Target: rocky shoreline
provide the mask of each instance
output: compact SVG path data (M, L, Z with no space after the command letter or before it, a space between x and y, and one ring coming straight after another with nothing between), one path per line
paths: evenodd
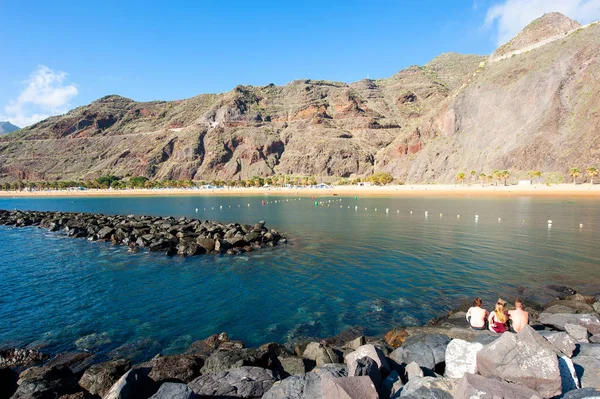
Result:
M420 327L397 327L380 337L365 337L360 329L351 329L328 339L297 344L292 350L276 343L269 343L257 348L246 348L241 341L230 340L225 332L193 343L184 354L159 356L135 365L129 358L119 358L99 363L90 352L63 353L51 358L35 350L11 348L0 351L0 399L47 398L77 399L94 398L110 399L121 398L185 399L202 398L325 399L347 398L352 399L401 398L414 399L437 398L504 398L509 399L556 398L600 398L600 295L590 296L575 294L566 296L546 304L540 312L530 309L530 325L518 333L495 334L489 331L476 331L469 328L463 311L457 309Z
M0 225L19 227L35 226L53 231L63 231L70 237L87 239L91 241L109 241L116 245L127 245L132 253L144 249L164 252L169 256L175 255L188 256L223 253L235 255L287 242L286 235L265 227L265 223L261 221L252 226L235 223L226 224L215 221L167 217L109 215L86 213L28 211L13 210L15 211L0 210Z

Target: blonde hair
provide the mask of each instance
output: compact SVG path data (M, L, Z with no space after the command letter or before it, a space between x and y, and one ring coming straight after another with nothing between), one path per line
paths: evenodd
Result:
M504 307L505 302L501 299L499 298L495 306L495 317L499 322L503 323L503 324L507 322L507 317L505 312Z

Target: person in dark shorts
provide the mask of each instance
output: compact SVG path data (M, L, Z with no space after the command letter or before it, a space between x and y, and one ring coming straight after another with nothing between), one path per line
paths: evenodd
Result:
M467 320L471 328L475 330L485 330L487 327L487 323L488 311L482 308L483 301L479 298L475 298L473 302L473 307L469 308L466 315Z

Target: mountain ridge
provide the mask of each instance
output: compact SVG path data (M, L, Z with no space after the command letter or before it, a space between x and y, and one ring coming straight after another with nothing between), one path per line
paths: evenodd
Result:
M18 126L14 125L8 121L0 121L0 134L12 133L11 132L21 129Z
M245 179L255 175L285 174L345 177L365 176L379 171L388 172L404 182L452 182L458 171L508 169L517 177L537 168L561 176L574 164L596 162L599 154L600 99L600 29L597 24L532 50L491 64L486 56L444 53L423 66L411 66L387 78L349 83L304 79L295 80L283 86L238 86L228 93L202 94L185 100L138 102L116 95L109 95L57 117L52 117L0 139L0 180L85 179L107 174L144 176L159 179Z

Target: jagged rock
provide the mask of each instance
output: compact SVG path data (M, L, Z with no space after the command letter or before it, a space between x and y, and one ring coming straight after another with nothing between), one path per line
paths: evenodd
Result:
M426 369L433 370L436 366L433 350L427 345L420 343L409 345L409 346L397 348L389 355L389 359L395 363L395 366L399 366L408 364L414 361L421 367Z
M580 388L579 380L573 363L572 363L571 359L566 356L560 356L558 359L559 369L560 369L562 392L563 394L576 389Z
M569 336L571 336L576 342L581 343L587 343L589 342L587 329L583 326L572 324L567 323L564 327Z
M348 377L334 378L330 379L326 378L322 380L323 399L379 399L376 389L371 379L366 376L356 376L354 377Z
M574 390L566 393L561 399L600 399L600 391L593 388L581 388L583 389Z
M600 389L600 376L597 371L600 370L600 358L589 356L579 356L579 355L571 359L574 365L581 388L591 388Z
M222 344L230 341L228 335L224 332L219 335L215 334L203 340L196 341L191 344L186 353L196 355L200 357L207 357L219 348Z
M400 376L396 370L392 370L392 371L382 382L378 392L381 398L388 398L392 396L401 390L404 385Z
M434 361L436 365L445 361L445 354L446 348L450 341L450 339L447 335L443 334L417 334L409 336L405 339L404 346L407 347L419 343L424 344L430 347L434 356Z
M312 342L307 345L302 357L312 360L316 362L317 367L332 363L340 363L341 359L339 353L332 348L329 347L316 342Z
M413 362L409 363L405 368L406 377L409 382L412 379L419 378L423 378L424 376L423 372L421 368L417 363L413 361Z
M350 349L356 350L360 347L366 344L366 340L364 336L360 336L347 343L345 346Z
M476 373L477 369L476 354L482 349L484 345L480 343L470 343L464 340L454 339L448 345L446 349L445 358L446 367L445 368L445 376L452 378L461 378L466 373Z
M12 399L50 398L77 392L77 380L69 368L65 366L54 366L52 367L32 367L24 371L19 377L17 391L13 394Z
M578 350L576 356L589 356L593 357L600 358L600 345L593 344L587 343L582 343L578 344Z
M571 357L576 348L576 343L574 339L569 335L565 332L544 331L540 331L540 335L542 335L556 350L569 357Z
M327 379L347 376L346 366L342 364L327 364L301 376L292 376L274 384L270 390L264 395L262 399L323 399L322 380Z
M454 399L461 399L483 398L498 399L542 399L539 393L527 387L516 384L512 384L492 378L487 378L479 375L466 373L458 383Z
M215 374L205 374L193 380L188 385L194 393L200 396L219 396L249 398L262 397L271 387L275 381L272 371L258 367L239 367L241 368L232 369Z
M193 355L173 355L169 356L163 356L157 357L152 360L153 366L148 376L158 383L163 382L181 382L186 383L190 382L200 375L200 371L204 363L200 357Z
M376 361L369 357L365 356L352 362L352 366L348 365L348 374L350 377L355 376L366 376L370 377L375 387L379 387L381 383L382 374Z
M178 383L167 382L162 384L158 390L150 399L196 399L197 395L186 384Z
M561 379L556 352L550 343L528 325L517 334L505 333L497 340L481 349L477 354L477 372L485 377L498 377L506 381L518 384L534 390L544 397L552 397L561 393Z
M589 314L594 312L594 308L584 301L580 300L564 299L566 300L557 300L549 303L544 310L544 313L557 313L555 312L548 312L547 309L554 307L558 308L559 307L571 309L573 311L568 311L564 313L575 314L573 313L585 314Z
M94 395L104 396L108 391L119 379L123 375L131 368L130 360L115 360L93 365L85 371L79 381L79 385L90 393Z
M354 376L353 372L357 369L356 364L359 359L366 357L370 358L376 362L380 371L384 373L388 373L390 371L390 367L386 359L381 350L370 344L368 344L360 347L355 351L345 355L345 362L348 366L348 376Z
M538 318L538 322L545 325L548 325L560 330L565 330L565 324L571 324L580 325L587 328L592 335L596 334L600 334L600 321L596 315L590 314L555 314L541 313Z
M109 390L102 399L145 399L153 395L158 390L158 386L148 375L149 370L142 368L135 368L130 370L121 377Z
M245 349L223 350L219 350L211 354L205 361L204 365L201 370L201 374L213 373L213 374L235 368L239 368L243 366L251 366L267 368L269 359L269 354L267 351L256 349Z
M307 364L309 360L294 356L287 356L285 357L278 357L282 370L283 368L284 375L303 375L312 368L315 368Z
M69 367L74 374L78 374L83 372L84 370L88 368L93 360L93 355L87 352L73 352L71 353L62 353L57 355L45 363L44 366L48 367L57 366L64 366Z
M421 398L449 399L454 397L459 379L444 377L422 377L420 378L414 378L407 383L402 389L402 390L393 397L412 398L416 399Z

